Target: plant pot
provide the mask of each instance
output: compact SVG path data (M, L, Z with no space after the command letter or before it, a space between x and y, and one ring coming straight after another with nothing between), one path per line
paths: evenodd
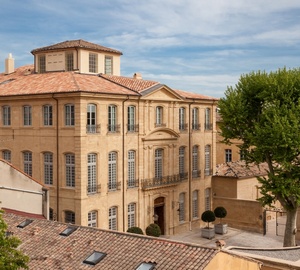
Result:
M227 224L218 223L220 224L215 224L214 227L215 233L218 234L226 234L227 232Z
M203 238L212 239L215 235L215 233L214 228L202 228L201 231L201 235Z

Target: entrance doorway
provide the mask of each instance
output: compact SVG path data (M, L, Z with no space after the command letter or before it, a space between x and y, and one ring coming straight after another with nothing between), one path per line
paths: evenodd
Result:
M155 215L154 223L155 223L159 226L161 230L161 234L164 235L165 233L164 223L165 223L164 217L165 207L165 199L164 197L160 197L154 200L154 217Z
M264 235L269 234L269 235L284 236L285 227L286 219L286 212L282 211L282 209L276 209L272 210L265 210L264 215Z

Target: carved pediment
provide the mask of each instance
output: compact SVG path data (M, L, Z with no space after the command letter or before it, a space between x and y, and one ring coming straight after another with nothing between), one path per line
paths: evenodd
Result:
M141 98L144 100L150 100L169 101L182 101L183 99L174 91L170 88L164 85L158 88L155 88L147 90L142 93L143 97Z
M180 135L171 129L165 128L159 128L147 135L143 138L143 141L154 141L171 140L177 140L177 139L179 136Z

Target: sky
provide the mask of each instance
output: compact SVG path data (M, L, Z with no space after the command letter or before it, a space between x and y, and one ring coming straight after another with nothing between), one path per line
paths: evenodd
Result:
M260 70L268 72L284 68L297 68L300 64L300 0L153 0L71 0L0 0L0 73L4 71L4 60L12 52L16 67L33 63L33 57L30 50L68 40L81 39L122 51L121 62L121 75L131 77L136 72L141 73L143 79L157 81L170 87L219 98L224 96L227 87L235 85L242 74Z

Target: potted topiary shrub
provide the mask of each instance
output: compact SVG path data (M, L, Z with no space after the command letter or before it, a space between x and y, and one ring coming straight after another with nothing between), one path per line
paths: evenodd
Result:
M161 231L160 227L156 224L155 223L151 223L146 229L146 235L150 236L159 237L161 235Z
M141 228L137 227L131 227L129 228L128 228L127 232L130 233L140 234L143 235L144 234Z
M224 207L220 206L218 207L216 207L214 211L215 216L220 219L219 223L214 225L215 230L215 233L220 234L226 234L227 232L227 224L223 224L222 222L222 218L225 218L227 214L227 210Z
M207 210L202 213L201 218L202 221L207 222L207 226L201 229L202 235L202 237L206 238L211 239L215 236L215 233L214 228L210 228L209 223L215 221L215 216L214 212L210 210Z

